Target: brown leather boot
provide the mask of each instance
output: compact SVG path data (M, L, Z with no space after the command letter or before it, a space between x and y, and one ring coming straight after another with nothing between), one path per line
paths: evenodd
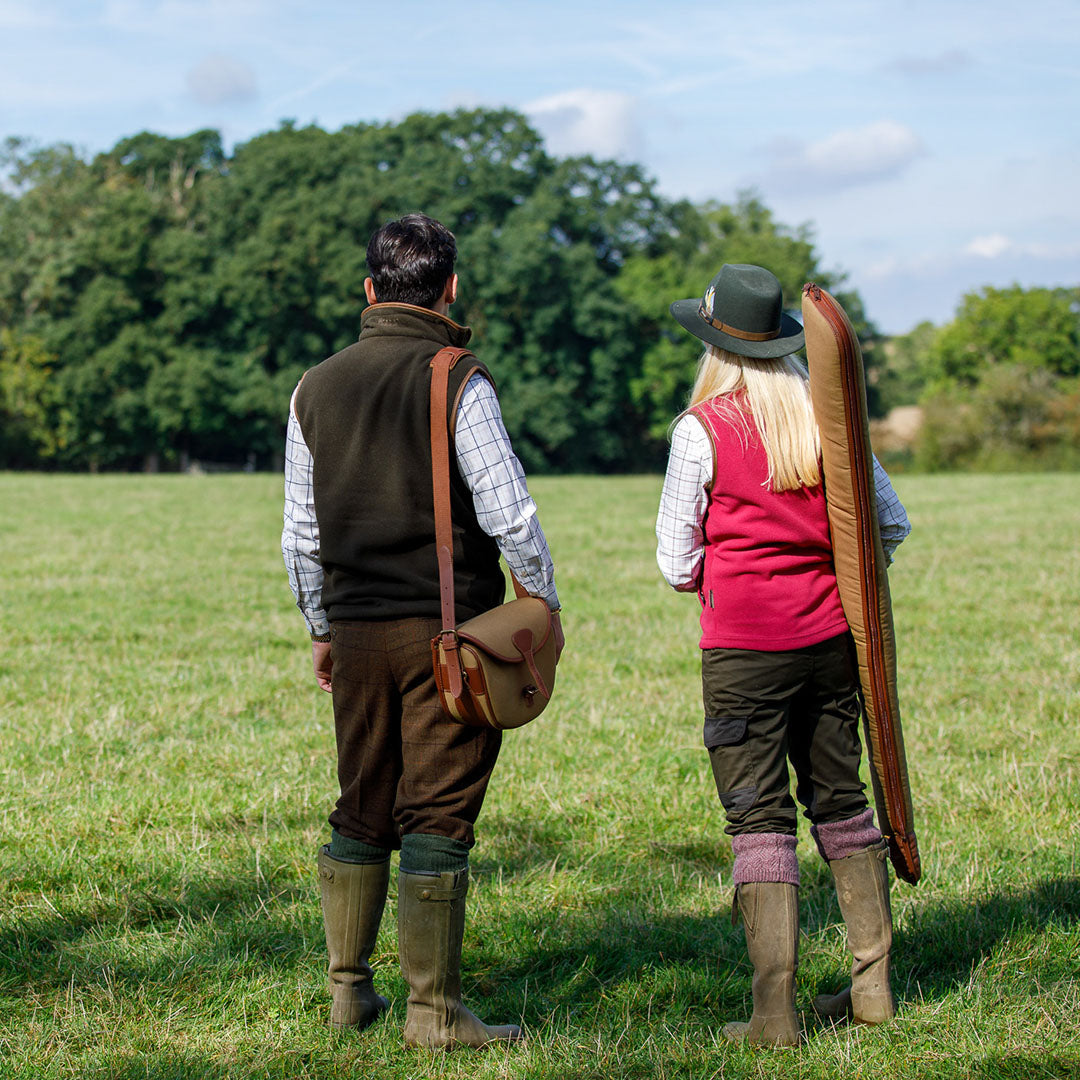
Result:
M860 1024L877 1024L891 1019L897 1011L890 985L890 954L892 939L892 924L886 842L882 842L855 854L831 862L839 905L847 928L848 948L853 957L851 985L838 994L817 996L813 1004L814 1012L824 1020L851 1019Z
M753 1011L750 1022L728 1023L723 1030L725 1037L734 1040L745 1039L754 1044L794 1046L799 1043L799 1025L794 1006L798 940L798 886L784 883L742 883L737 887L733 906L742 917L748 953L754 969L752 985Z
M489 1026L481 1022L461 1001L460 965L465 919L465 901L468 885L468 874L466 870L435 875L399 871L398 910L399 952L401 971L410 988L404 1033L406 1045L432 1048L481 1047L494 1042L516 1042L523 1039L522 1030L516 1025Z
M322 847L318 857L321 898L329 960L329 986L332 996L330 1026L336 1030L368 1027L388 1006L387 999L375 993L370 957L375 944L386 898L389 876L389 861L363 864L341 861L330 856L328 847Z

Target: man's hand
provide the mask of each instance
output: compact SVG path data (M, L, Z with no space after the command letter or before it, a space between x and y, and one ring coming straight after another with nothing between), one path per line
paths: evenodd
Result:
M561 624L560 613L557 611L552 613L552 625L555 633L556 655L556 661L558 661L565 646L565 638Z
M332 691L331 680L332 659L331 654L331 643L312 641L312 654L314 674L319 687L328 693Z

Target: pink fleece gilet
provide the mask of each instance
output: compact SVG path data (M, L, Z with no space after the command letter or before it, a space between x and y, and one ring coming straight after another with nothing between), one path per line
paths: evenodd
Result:
M745 424L711 401L692 410L709 434L714 453L714 479L703 528L705 544L704 566L699 598L702 604L700 648L734 648L781 652L816 644L848 630L836 584L823 486L774 493L766 486L767 460L756 427L747 413Z

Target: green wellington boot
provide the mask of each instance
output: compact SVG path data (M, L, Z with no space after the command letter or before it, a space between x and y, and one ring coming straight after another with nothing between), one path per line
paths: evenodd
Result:
M481 1022L461 1001L460 963L465 920L465 901L468 885L468 874L466 870L434 875L399 872L398 909L399 951L401 971L410 988L404 1034L406 1045L431 1048L480 1047L496 1042L516 1042L523 1039L522 1030L515 1025L490 1026Z
M892 939L892 924L886 842L882 842L860 852L831 862L839 905L847 928L848 949L853 956L851 985L840 993L816 997L813 1004L816 1015L827 1020L851 1019L860 1024L877 1024L891 1019L897 1011L890 985L890 954Z
M332 996L330 1026L336 1030L368 1027L388 1006L387 999L375 993L370 957L375 944L386 897L389 878L389 860L379 863L355 863L338 860L330 856L328 847L322 847L318 857L321 897L329 959L329 986Z
M766 882L739 884L733 903L742 918L749 957L754 969L752 985L753 1010L750 1022L735 1022L724 1025L723 1034L731 1040L746 1040L754 1044L792 1046L799 1043L799 1025L794 1005L798 942L798 886L785 883Z

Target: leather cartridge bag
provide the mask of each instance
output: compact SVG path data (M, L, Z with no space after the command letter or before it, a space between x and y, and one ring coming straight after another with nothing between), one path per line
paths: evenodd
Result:
M473 355L463 348L446 347L432 358L431 417L432 468L442 621L442 630L432 641L433 669L443 711L451 718L467 724L501 729L518 728L540 715L551 698L556 673L556 641L550 609L544 600L529 596L512 574L516 598L456 626L449 474L450 467L447 404L449 371L464 356Z

